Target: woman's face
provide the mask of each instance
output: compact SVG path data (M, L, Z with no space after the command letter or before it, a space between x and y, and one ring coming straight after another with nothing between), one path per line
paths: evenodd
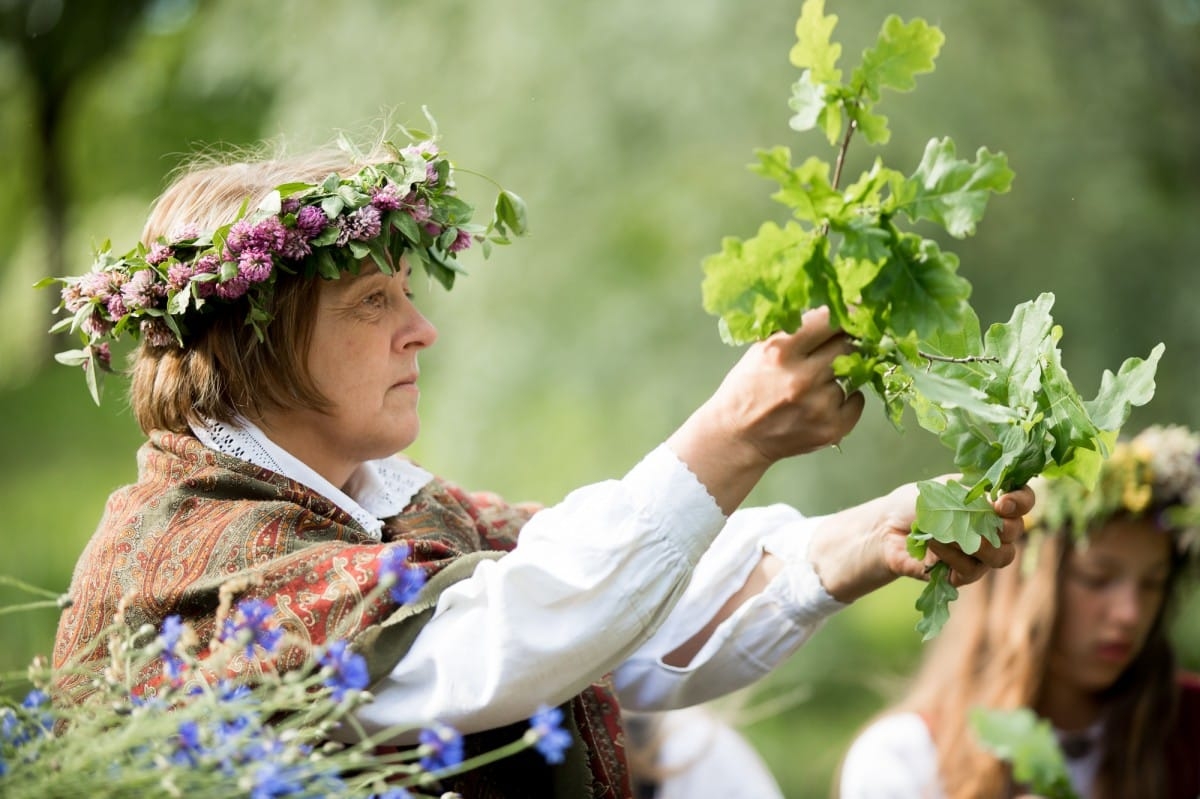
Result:
M437 340L436 328L415 308L408 290L408 272L386 275L368 261L358 276L345 274L338 280L321 280L307 365L318 390L332 403L326 410L292 410L267 413L262 425L274 441L338 486L343 486L355 468L365 461L394 454L410 445L418 434L418 354Z
M1051 655L1050 678L1058 684L1095 694L1110 687L1140 652L1164 602L1171 561L1171 537L1146 520L1113 519L1091 536L1089 546L1067 552L1060 592L1058 618Z

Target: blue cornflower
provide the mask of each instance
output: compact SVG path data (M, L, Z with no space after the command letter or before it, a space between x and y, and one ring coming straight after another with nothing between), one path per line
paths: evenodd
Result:
M255 645L261 646L268 654L273 653L283 633L273 622L274 608L266 601L255 599L244 599L237 605L234 618L226 618L219 640L224 641L233 641L246 647L247 658L253 658Z
M565 750L570 747L572 740L570 733L562 729L563 713L560 708L541 704L530 720L531 732L536 735L535 746L549 764L563 763Z
M164 651L175 652L181 640L184 628L181 616L177 614L173 614L164 618L161 632L158 639L161 644Z
M250 795L252 799L266 799L302 793L306 775L304 771L293 766L285 766L278 763L268 761L262 763L255 769L253 774L254 784Z
M171 758L172 762L181 765L197 765L203 753L201 729L195 721L188 720L181 723L178 728L178 736L176 744L176 749Z
M348 690L364 690L370 682L365 659L360 655L349 650L345 641L338 640L331 643L320 657L317 662L330 672L322 682L331 689L333 699L339 703L343 698Z
M179 655L179 647L183 637L184 627L181 617L177 614L172 614L163 620L162 630L158 638L162 651L163 671L172 684L178 686L181 682L185 666L183 659Z
M22 732L20 723L15 713L10 708L0 708L0 742L6 741L10 742L15 746L21 745L26 739L26 735Z
M50 698L46 693L38 689L32 689L22 701L22 707L27 710L34 711L43 707L48 709L38 715L36 721L41 732L50 732L54 724L53 716L48 712Z
M464 755L463 740L461 734L450 726L437 722L433 727L424 729L419 734L419 742L424 753L419 763L425 770L430 772L455 766L462 762Z
M381 553L379 560L378 577L381 583L390 586L389 594L395 603L403 605L413 601L420 592L426 581L425 572L407 562L410 552L408 544L401 544Z
M388 790L381 794L373 794L367 799L412 799L412 796L406 789L397 787Z

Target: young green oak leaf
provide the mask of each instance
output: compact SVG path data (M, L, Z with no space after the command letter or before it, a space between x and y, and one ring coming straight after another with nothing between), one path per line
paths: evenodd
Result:
M885 144L891 139L886 118L871 111L871 106L880 100L883 87L906 93L915 88L916 74L931 72L944 38L940 30L919 19L906 24L893 14L886 19L875 45L864 51L860 66L852 73L849 90L853 100L846 105L848 116L871 144Z
M934 638L949 619L949 604L958 598L958 590L949 582L949 567L943 562L937 562L930 571L930 580L916 601L916 608L923 614L916 626L917 632L921 633L923 642Z
M1022 707L1012 710L977 708L971 710L969 718L970 726L982 746L998 758L1011 763L1014 780L1043 799L1081 799L1072 787L1063 754L1048 722L1039 718L1031 709Z
M998 534L1000 520L987 497L977 497L969 501L965 498L972 492L965 486L954 479L943 482L927 480L919 482L914 529L917 538L929 538L944 543L957 543L964 553L971 555L978 551L984 539L997 548L1001 544Z
M801 314L808 308L810 282L804 268L805 263L813 258L817 237L794 222L787 223L784 227L768 222L761 226L757 236L745 241L730 237L723 240L721 253L709 257L704 264L706 276L703 287L705 311L720 315L722 338L729 343L738 344L761 339L778 330L794 330L799 326Z
M892 205L914 221L926 219L941 225L952 237L963 238L974 234L976 224L984 214L990 194L1001 194L1009 191L1014 177L1003 154L992 154L985 148L979 148L974 163L957 158L953 141L948 138L930 140L919 165L911 177L894 183L892 187Z
M932 138L911 176L884 166L880 159L844 189L841 185L846 152L856 133L872 144L887 141L887 120L873 111L884 89L911 91L917 75L931 71L945 37L922 19L906 22L890 15L847 83L842 85L841 46L831 39L838 18L824 13L824 0L805 0L790 61L803 71L789 98L794 131L819 129L838 150L831 163L812 156L796 167L787 146L758 151L752 170L779 185L772 198L787 208L791 217L785 224L763 223L751 239L723 238L720 252L704 259L703 308L718 317L722 339L734 345L762 339L779 330L794 331L808 307L828 305L833 322L856 341L857 350L834 360L834 373L847 391L869 387L881 398L887 418L899 431L906 408L951 451L962 478L951 483L921 483L916 524L908 542L915 557L923 557L928 540L936 539L975 553L986 539L996 546L1000 520L990 504L999 494L1019 488L1034 476L1051 470L1088 484L1133 407L1151 400L1161 344L1145 360L1129 358L1116 374L1105 371L1097 398L1083 401L1064 370L1058 345L1064 333L1049 315L1055 298L1047 293L1016 307L1007 323L992 324L984 334L970 302L971 284L958 273L958 258L933 240L901 228L900 221L934 224L956 239L973 235L992 195L1009 192L1014 178L1004 155L978 149L973 162L959 158L950 138ZM957 596L945 564L936 564L916 605L923 615L918 627L926 639L937 634L948 617L948 603Z

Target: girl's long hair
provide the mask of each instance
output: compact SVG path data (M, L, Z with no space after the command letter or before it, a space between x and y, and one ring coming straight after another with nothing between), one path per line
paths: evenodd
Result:
M947 799L1005 799L1015 792L1009 767L978 745L969 723L971 708L1010 709L1036 707L1045 684L1059 601L1059 587L1067 554L1076 543L1067 531L1058 534L1027 537L1018 544L1017 563L992 571L976 583L963 587L951 610L950 620L929 648L905 698L885 712L915 712L923 718L936 744L941 785ZM1139 655L1107 693L1109 708L1095 796L1101 799L1154 799L1165 796L1166 778L1162 752L1173 715L1175 659L1166 635L1170 600L1183 560L1177 557L1167 587L1167 598Z

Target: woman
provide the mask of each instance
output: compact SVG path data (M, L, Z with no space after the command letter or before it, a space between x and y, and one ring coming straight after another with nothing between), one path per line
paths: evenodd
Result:
M734 512L772 463L838 442L859 420L864 398L842 394L830 362L850 349L823 309L808 313L800 330L750 347L709 400L623 478L581 488L553 508L510 505L492 495L469 493L397 456L418 435L418 357L438 335L412 302L409 272L420 267L450 286L458 253L477 240L519 234L521 218L514 196L502 193L492 226L472 226L469 207L455 196L452 165L431 142L359 157L343 152L197 168L182 175L159 198L144 228L144 245L122 258L103 252L91 274L64 280L63 305L88 346L65 357L97 376L111 340L130 332L141 339L132 368L131 405L149 440L139 452L139 483L116 491L72 578L73 604L60 621L55 653L65 694L82 699L106 655L100 632L116 615L132 627L179 615L197 630L202 658L224 600L254 598L269 602L293 645L266 664L251 656L237 664L246 671L294 668L307 647L346 638L368 658L375 700L356 713L368 732L441 721L468 733L468 753L510 742L539 703L562 704L574 741L560 767L519 756L467 774L451 786L468 796L629 796L620 707L649 710L695 704L742 687L791 654L835 609L903 574L920 578L925 568L903 549L916 497L912 485L836 515L810 521L786 505ZM934 549L964 583L1009 562L1033 493L1026 488L999 499L1002 545L969 557L951 546ZM371 605L361 601L385 571L425 585L403 605L390 593ZM151 671L140 678L149 692L159 677Z
M1018 550L1023 567L992 572L962 591L949 622L927 656L905 700L872 724L853 743L842 766L840 794L845 799L888 797L947 797L951 799L1010 797L1016 790L1006 766L979 746L967 718L972 707L1004 709L1030 707L1051 723L1062 746L1074 790L1085 799L1194 799L1200 791L1200 680L1178 672L1167 633L1170 608L1184 568L1200 549L1200 436L1182 427L1149 427L1127 443L1120 443L1103 466L1098 487L1088 494L1074 481L1060 479L1039 484L1037 511Z

